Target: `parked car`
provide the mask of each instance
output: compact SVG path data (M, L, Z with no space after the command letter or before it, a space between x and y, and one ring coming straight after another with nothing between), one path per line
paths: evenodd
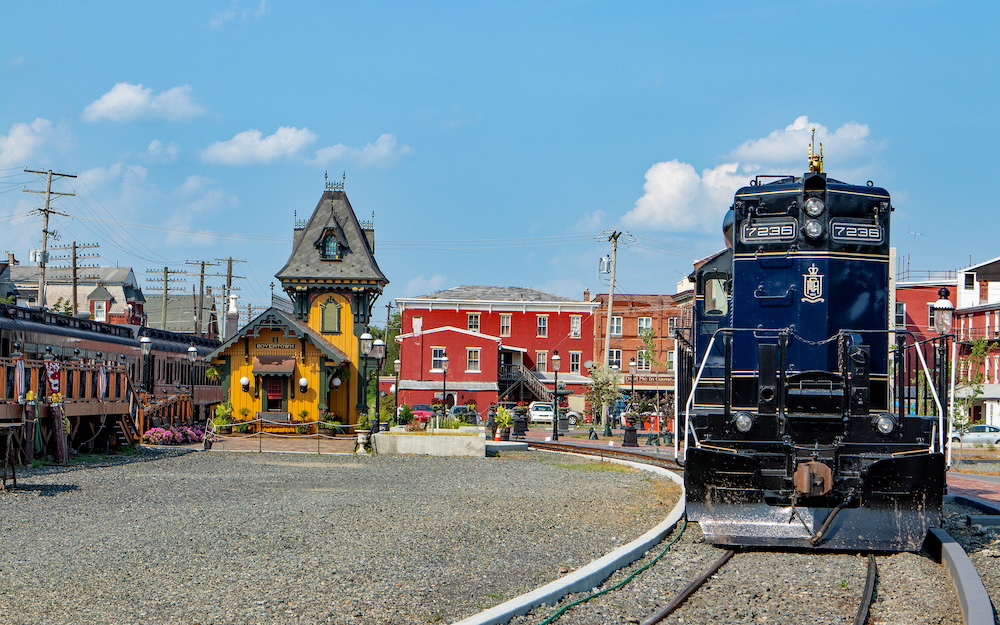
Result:
M427 422L434 416L434 412L430 405L424 404L416 404L411 407L415 420L421 422Z
M952 436L952 442L959 442L963 444L994 445L1000 446L1000 427L988 425L976 425L964 428L961 432L955 432Z
M578 412L570 410L568 411L564 411L560 408L560 419L564 416L568 419L568 425L575 427L582 419L581 415Z
M473 409L464 405L456 405L449 410L449 414L453 417L467 424L477 425L479 420L479 414Z
M528 412L530 423L551 423L553 419L553 407L551 403L535 401L530 403L528 407Z

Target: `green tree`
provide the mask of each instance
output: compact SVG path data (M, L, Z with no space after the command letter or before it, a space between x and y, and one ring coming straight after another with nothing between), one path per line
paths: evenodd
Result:
M618 372L603 364L591 371L590 382L586 395L587 400L595 411L604 406L614 404L622 394Z
M983 397L985 380L985 361L997 346L985 338L980 338L970 342L971 351L959 371L959 383L956 392L955 402L959 409L954 416L954 424L955 428L961 428L968 424L971 419L972 407ZM959 395L958 390L964 391Z

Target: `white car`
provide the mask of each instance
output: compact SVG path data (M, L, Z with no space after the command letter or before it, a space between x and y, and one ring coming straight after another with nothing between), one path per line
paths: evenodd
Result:
M964 429L960 432L954 432L952 436L952 442L958 442L964 444L991 445L1000 445L1000 427L988 425L975 425Z
M552 423L553 417L553 407L551 403L535 401L530 403L528 409L529 418L531 423Z

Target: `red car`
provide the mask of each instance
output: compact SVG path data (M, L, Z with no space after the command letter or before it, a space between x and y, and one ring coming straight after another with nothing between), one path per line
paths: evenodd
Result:
M424 404L412 405L411 409L415 420L421 422L427 422L435 415L430 405Z

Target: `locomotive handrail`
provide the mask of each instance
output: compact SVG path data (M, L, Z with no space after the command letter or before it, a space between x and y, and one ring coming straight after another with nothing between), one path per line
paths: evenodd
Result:
M795 334L791 328L719 328L712 334L685 405L685 445L693 438L695 447L702 447L696 432L691 427L691 412L693 408L695 395L718 334L752 333L756 336L759 333L765 334L769 333L790 335L810 344L820 344L827 343L849 334L895 334L908 335L913 338L913 347L919 344L913 333L904 329L890 329L884 330L872 329L858 330L844 329L822 341L816 342L807 340ZM945 434L945 412L924 355L920 349L915 349L919 359L938 413L935 436L932 435L931 451L945 452L944 438ZM953 410L954 403L955 367L951 366L951 399L948 407ZM674 431L679 432L679 415L675 411L674 424ZM949 441L952 435L952 420L949 415L947 426ZM951 466L951 449L948 445L946 465ZM953 340L952 349L952 362L954 363L956 347ZM675 461L679 455L679 440L675 446ZM929 339L919 343L924 344L937 339ZM952 335L945 335L940 338L947 338ZM685 461L687 447L685 446ZM901 402L901 398L896 399Z

